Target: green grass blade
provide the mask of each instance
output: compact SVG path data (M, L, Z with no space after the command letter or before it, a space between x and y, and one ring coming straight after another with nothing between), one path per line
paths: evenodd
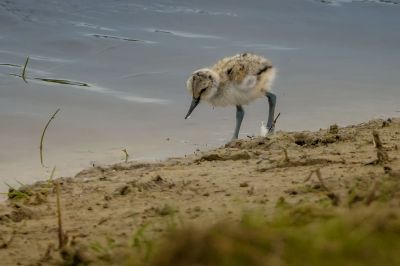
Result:
M28 56L23 67L22 73L21 76L25 83L28 83L26 79L26 71L29 60L29 56Z
M40 159L42 167L44 167L43 156L43 144L45 133L47 129L51 122L55 117L60 110L60 108L58 108L55 112L50 118L46 124L41 136L40 143L40 148L39 146L40 152Z

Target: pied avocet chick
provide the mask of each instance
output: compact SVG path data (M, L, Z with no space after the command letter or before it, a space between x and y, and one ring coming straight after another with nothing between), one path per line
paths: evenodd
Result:
M269 110L267 121L267 128L269 133L274 132L274 114L276 102L276 96L271 91L271 86L274 80L276 74L276 70L268 59L261 56L250 53L244 53L229 57L223 58L210 68L203 68L193 72L187 81L187 88L192 95L192 101L188 112L185 118L186 120L195 108L200 102L205 101L216 107L234 105L236 106L236 125L232 139L237 139L244 115L244 110L242 106L248 104L258 98L266 96L268 98Z

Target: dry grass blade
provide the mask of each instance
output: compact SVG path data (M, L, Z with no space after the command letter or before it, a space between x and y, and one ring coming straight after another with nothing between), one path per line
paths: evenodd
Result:
M321 188L328 192L331 192L327 187L324 182L322 178L322 174L321 173L320 168L315 169L317 170L312 170L308 176L303 182L305 183L305 182L309 181L314 173L316 174L317 178L320 183Z
M373 137L374 144L377 149L382 149L383 147L383 145L380 139L379 134L375 129L372 133Z
M56 115L60 110L60 108L58 108L48 121L42 133L40 141L40 159L42 167L44 167L43 158L43 144L45 133L52 120L54 119Z
M63 230L62 221L62 214L60 198L60 185L58 181L55 182L56 193L57 209L58 227L58 233L59 247L60 249L63 248L65 243L64 242L65 239Z
M379 181L375 181L370 189L370 190L366 198L365 199L365 204L368 205L372 203L376 198L376 194L380 184Z
M314 172L314 171L315 170L311 171L309 175L308 175L306 179L304 179L303 183L304 183L308 182L311 178Z
M127 163L129 158L129 153L128 155L127 149L123 149L122 152L124 152L125 156L125 163Z
M49 177L49 181L52 181L56 170L56 166L54 166Z
M322 188L326 191L330 192L330 191L327 187L323 181L321 171L320 173L320 168L316 169L318 170L315 170L316 175L320 183Z
M388 154L384 148L379 136L378 132L374 130L373 133L373 138L377 152L377 162L380 163L385 163L389 161L389 157Z
M28 83L26 79L26 71L29 60L29 56L28 56L23 67L22 71L21 76L25 83Z
M290 162L290 161L287 150L286 148L283 148L284 156L285 157L284 160L286 162Z
M373 142L376 149L376 153L377 159L367 163L364 165L370 165L383 164L389 162L389 157L387 152L382 143L380 139L379 134L375 129L372 133L373 138Z
M280 116L281 113L278 113L278 114L274 120L273 123L273 125L275 125L277 121Z

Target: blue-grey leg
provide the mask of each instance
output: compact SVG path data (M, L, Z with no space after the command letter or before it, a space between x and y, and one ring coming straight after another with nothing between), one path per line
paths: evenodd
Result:
M275 115L274 117L276 102L276 95L271 92L267 92L266 95L266 96L268 99L269 107L269 111L267 125L268 131L269 133L273 133L275 128L274 119Z
M235 130L233 135L232 140L238 139L238 137L242 121L245 113L243 107L239 105L237 105L236 108L236 125Z

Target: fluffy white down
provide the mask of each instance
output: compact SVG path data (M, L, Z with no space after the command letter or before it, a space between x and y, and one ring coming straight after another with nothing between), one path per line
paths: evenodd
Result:
M257 82L254 76L249 76L245 78L241 84L237 85L231 84L226 87L222 90L220 90L212 97L204 100L208 101L212 106L222 106L220 107L231 105L245 105L250 103L258 98L265 97L267 91L270 91L273 82L275 78L275 69L274 69Z
M265 92L258 90L251 89L245 90L239 88L235 86L231 85L231 86L226 87L224 91L222 93L218 93L216 96L209 99L205 99L207 100L214 106L218 106L239 105L244 105L248 104L258 98L265 96Z
M260 131L260 136L265 137L268 135L268 130L265 122L263 121L261 122Z

